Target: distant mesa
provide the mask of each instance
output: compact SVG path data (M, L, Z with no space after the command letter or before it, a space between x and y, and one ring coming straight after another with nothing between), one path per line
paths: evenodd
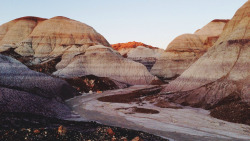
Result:
M164 51L165 50L155 47L139 42L138 42L132 41L134 42L123 43L119 43L111 45L112 47L113 48L119 52L123 57L130 59L137 62L141 63L147 67L148 71L150 71L152 67L155 63L156 61Z
M150 45L145 44L141 42L131 41L133 42L121 43L113 44L111 45L113 49L114 47L115 50L119 50L118 51L122 49L133 48L135 48L139 46L142 46L153 49L159 49L156 47L154 47Z

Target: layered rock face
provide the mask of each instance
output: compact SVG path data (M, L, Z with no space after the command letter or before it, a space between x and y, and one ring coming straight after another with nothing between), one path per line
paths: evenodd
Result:
M249 26L250 18L250 1L247 1L236 13L230 22L227 23L220 37L212 48L211 48L191 66L179 77L168 85L166 87L163 91L165 93L173 93L171 96L171 100L181 104L189 105L199 107L207 108L211 108L215 106L222 100L228 97L237 97L243 102L250 103L250 60L250 47L250 24Z
M63 104L63 100L73 97L76 93L74 89L65 81L55 78L48 76L44 74L33 71L29 69L24 65L18 61L10 57L5 56L0 54L0 106L0 112L22 112L33 113L42 115L63 118L71 115L70 109L67 106Z
M76 21L63 17L55 17L45 21L33 30L33 31L29 37L29 39L32 43L32 47L35 51L35 57L53 56L57 56L63 54L64 51L68 49L73 45L80 46L85 45L89 45L101 44L109 47L109 43L105 40L105 38L98 33L91 27L87 25L80 22Z
M201 29L196 31L194 34L184 34L176 38L170 43L165 51L157 61L151 70L151 73L166 81L170 81L174 79L179 76L183 72L201 56L206 52L209 47L213 46L213 45L217 40L223 29L225 25L229 20L213 20L213 21L209 23Z
M152 67L155 63L156 61L164 51L163 49L158 49L160 48L150 46L140 42L135 42L136 41L132 42L124 43L113 44L112 47L116 50L124 57L140 63L147 67L148 71L150 71Z
M41 23L42 21L47 20L47 19L35 17L23 17L11 21L0 26L0 41L1 45L4 44L9 44L11 45L19 42L23 40L29 36L37 25Z
M65 61L63 56L61 63L60 61L57 67L61 68L53 74L55 75L67 78L79 77L92 74L101 77L109 77L118 81L134 85L135 84L147 84L151 83L151 81L155 79L147 70L145 66L141 64L128 59L122 57L119 53L115 51L111 48L99 45L95 46L92 46L86 49L86 52L78 54L71 56L69 60L67 56L65 57L67 61ZM67 66L63 68L62 66Z
M46 57L54 57L62 55L64 52L74 46L80 47L84 45L88 46L101 44L106 46L110 46L104 37L98 33L91 27L83 23L64 17L56 17L49 19L45 19L34 17L25 17L14 20L7 23L1 26L0 27L0 51L3 51L9 48L16 48L15 51L19 54L23 56Z
M0 52L8 50L10 48L16 48L18 45L18 43L25 39L31 34L35 27L41 23L42 21L46 20L46 19L35 17L21 17L23 18L19 18L4 24L0 26L0 43L1 49L0 47Z

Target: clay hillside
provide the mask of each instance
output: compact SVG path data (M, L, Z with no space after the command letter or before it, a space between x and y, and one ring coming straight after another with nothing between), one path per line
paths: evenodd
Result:
M212 21L202 28L198 30L193 34L184 34L177 37L170 43L164 53L162 53L159 59L158 59L153 67L150 72L165 81L168 82L176 78L184 72L191 65L199 58L208 50L208 48L212 47L214 44L218 39L224 28L224 27L229 20L214 20Z
M250 28L249 24L250 20L250 1L247 1L236 13L232 19L226 24L224 29L216 43L201 57L186 70L175 80L165 87L162 93L172 93L169 97L170 100L181 104L208 109L214 109L211 114L216 117L219 117L226 120L233 121L238 116L243 118L241 122L249 124L249 112L250 96L250 61L250 47Z
M23 56L47 57L49 56L51 57L61 55L65 51L74 45L77 46L87 45L88 46L97 44L101 44L106 46L110 46L103 36L98 33L91 27L83 23L64 17L59 16L49 19L44 19L36 17L25 17L14 20L4 24L0 27L0 31L1 35L0 40L1 50L6 50L9 48L15 48L15 52Z
M80 22L61 16L46 19L35 17L25 17L13 20L0 26L0 53L6 55L13 57L29 67L31 69L48 74L52 74L69 79L75 79L87 75L94 75L100 77L105 77L132 85L137 84L150 84L152 80L155 80L154 76L150 74L146 67L141 64L128 59L123 58L119 53L112 49L106 39L102 35L95 31L92 27Z

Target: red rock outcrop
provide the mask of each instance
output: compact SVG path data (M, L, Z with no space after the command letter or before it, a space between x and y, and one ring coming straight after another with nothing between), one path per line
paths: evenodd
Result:
M113 46L111 47L118 51L122 49L131 48L135 48L139 46L142 46L153 49L159 49L156 47L154 47L150 45L147 45L141 42L137 42L133 41L134 42L120 43L110 45Z
M145 43L138 42L132 41L134 42L123 43L113 44L112 47L113 48L119 52L123 57L127 58L140 63L146 66L148 70L149 71L150 71L152 67L155 63L158 58L159 58L161 54L164 50L156 47L153 47L149 45L143 44Z
M146 48L153 49L160 49L156 47L153 47L149 45L143 44L145 43L138 42L132 41L134 42L121 43L113 44L111 45L113 49L117 50L122 56L127 57L127 54L132 50L140 46L142 46Z

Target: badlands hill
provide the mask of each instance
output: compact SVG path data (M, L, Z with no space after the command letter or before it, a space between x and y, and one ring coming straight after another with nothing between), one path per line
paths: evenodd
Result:
M84 53L76 55L70 61L66 61L70 59L66 56L63 56L61 62L56 66L61 69L59 69L55 72L53 74L64 78L68 78L79 77L92 74L97 76L104 77L108 77L121 82L133 85L136 84L150 84L154 80L158 80L154 76L149 73L144 65L122 57L120 54L111 48L100 45L92 46L86 49ZM66 65L64 64L69 63ZM60 67L65 66L67 67Z
M0 54L0 97L1 95L0 102L0 112L17 112L30 113L42 115L51 117L64 118L71 116L71 109L64 104L63 100L70 98L76 95L76 92L67 82L57 78L54 78L50 76L30 70L24 65L18 61L10 57L6 56Z
M23 56L48 57L58 56L68 49L73 45L81 46L86 45L91 46L89 45L101 44L109 46L109 44L102 35L98 33L91 27L83 23L64 17L58 16L60 17L56 17L49 19L44 19L36 17L25 17L13 20L0 26L0 42L1 50L5 50L9 48L15 48L16 52Z
M218 108L216 110L222 110L221 116L227 111L235 111L231 109L227 110L225 109L230 108L237 109L242 103L248 104L248 111L243 113L249 115L245 122L249 124L250 123L249 118L250 90L250 53L250 24L249 26L250 19L250 1L247 1L236 13L232 19L228 22L216 43L201 57L185 71L175 80L165 87L165 89L161 92L166 93L173 93L169 96L172 102L173 101L177 103L210 109L216 107ZM236 114L228 112L225 118L228 120L233 120L232 116Z
M145 43L138 42L132 41L134 42L122 43L114 44L113 43L112 48L116 50L124 57L140 63L146 66L148 70L149 72L153 66L154 65L156 61L164 51L164 50L159 48L144 44Z
M151 70L151 73L166 81L169 81L174 79L180 75L181 74L201 56L216 42L222 32L225 25L229 20L213 20L201 29L197 30L194 34L184 34L177 37L170 43L165 51L157 61Z
M144 66L139 63L125 59L112 49L104 37L98 33L91 27L83 23L64 17L59 16L50 19L46 19L35 17L25 17L13 20L0 26L0 53L14 57L31 68L40 72L51 73L55 72L54 75L58 75L67 78L72 78L81 77L85 75L95 75L99 77L108 77L129 84L149 84L155 79L154 76L149 73L145 66ZM76 62L81 56L85 56L86 59L75 64ZM124 69L119 71L116 68L122 68ZM103 50L108 50L108 53ZM114 59L116 60L109 60Z

